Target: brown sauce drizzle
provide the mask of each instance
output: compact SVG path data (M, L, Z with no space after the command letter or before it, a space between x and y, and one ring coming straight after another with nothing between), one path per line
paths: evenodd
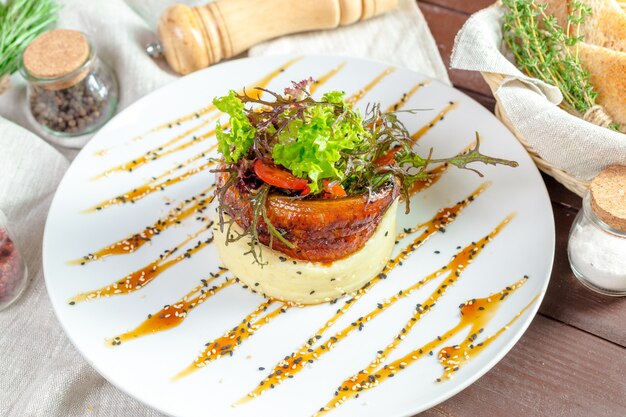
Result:
M147 319L134 329L130 331L107 340L107 344L113 346L117 346L124 342L148 335L171 329L181 324L195 307L197 307L203 303L209 298L228 286L235 281L227 278L222 284L210 287L208 285L228 271L224 268L220 268L218 272L212 273L210 277L202 280L200 285L196 286L181 299L170 305L166 305L159 311L153 314L148 315Z
M213 227L211 222L204 227L191 235L178 245L172 249L167 250L156 259L146 266L102 288L92 291L76 295L69 300L70 305L89 300L104 297L108 297L131 293L143 288L163 272L191 256L208 245L213 242L213 235L204 240L198 240L194 246L186 250L179 255L170 260L174 255L180 251L182 247L194 240L201 234Z
M177 380L188 375L201 368L206 366L209 362L217 360L227 355L231 356L241 343L257 332L260 328L267 324L277 316L286 312L294 305L287 303L281 303L276 309L260 318L256 318L266 312L275 301L270 299L263 303L256 309L242 320L243 321L221 337L213 340L205 344L205 348L201 355L196 358L193 363L173 377L172 380Z
M327 82L327 81L333 77L345 67L346 63L345 61L339 65L328 72L322 76L316 79L310 87L310 91L311 95L315 93L317 89Z
M393 67L388 67L363 88L359 90L347 99L345 101L347 105L352 106L359 101L383 79L390 74L394 72L397 69Z
M414 315L390 345L383 351L379 351L378 356L368 367L344 381L335 393L333 398L326 406L321 408L314 416L320 416L338 407L349 399L358 397L361 392L368 390L377 386L382 382L394 376L409 366L425 356L432 356L436 347L465 329L469 328L469 336L462 344L466 347L456 346L444 348L439 352L439 359L446 369L444 375L458 371L461 364L470 360L469 351L475 356L502 333L522 315L536 300L537 296L528 304L506 325L483 342L476 342L478 336L495 315L504 299L523 285L527 280L527 276L497 293L485 298L468 300L460 306L461 318L458 324L444 333L399 359L388 364L382 365L388 355L404 337L414 322L413 318L422 316L425 307L418 304Z
M204 164L186 171L180 175L168 178L163 181L159 181L166 176L179 170L185 167L192 162L207 156L205 151L180 164L175 168L167 171L157 177L154 177L148 182L111 199L100 202L95 206L84 211L86 213L100 210L114 206L126 204L130 203L134 203L158 191L163 191L170 186L184 181L194 175L204 171L216 165L217 161L209 161ZM213 145L208 151L215 147L218 145Z
M308 341L297 353L293 353L274 367L273 372L264 379L262 384L248 394L242 401L257 397L269 389L278 385L286 379L291 378L304 368L306 364L314 362L357 329L360 332L364 326L396 302L411 295L411 294L439 276L446 274L448 277L433 293L424 304L420 304L398 338L383 351L379 351L377 360L384 360L386 353L390 352L403 340L404 336L421 317L426 314L454 283L458 280L465 269L482 250L510 221L510 216L503 220L491 233L478 241L472 243L456 254L448 264L412 285L400 291L382 302L377 304L376 308L356 320L348 326L319 344L323 331L318 333ZM337 319L333 317L330 321L334 323Z
M413 87L406 93L404 93L400 100L387 108L386 112L391 112L396 111L403 107L406 103L417 91L431 83L427 80L417 84Z
M158 235L170 227L179 224L184 220L193 215L197 215L196 220L206 222L207 218L203 214L207 207L214 199L214 195L206 196L216 187L212 185L200 193L185 200L176 207L169 211L165 217L159 219L155 222L141 231L130 235L103 248L88 254L79 259L67 262L71 265L81 265L115 255L123 255L133 253L149 242L151 242L153 237Z
M176 125L179 126L186 122L197 119L200 120L202 116L209 114L216 110L215 105L211 105L204 107L191 114L169 122L167 122L143 134L130 139L128 143L136 142L142 140L147 136L167 128L172 128ZM175 143L185 138L189 135L199 130L203 127L216 120L220 115L216 115L202 121L197 125L171 139L167 142L153 149L147 153L157 153L166 147ZM122 144L109 148L101 149L94 152L94 155L102 157L106 155L112 150L119 147L127 145L127 143L122 143ZM115 171L105 172L94 177L93 179L97 179L101 177L106 176L112 172L118 171L116 168ZM126 169L120 169L121 172Z
M443 121L446 115L451 111L458 107L458 103L451 101L444 109L427 124L421 128L412 135L413 144L417 143L418 140L428 131L441 121Z
M215 129L199 136L192 136L191 140L172 149L166 150L169 147L219 118L219 113L212 117L203 121L201 124L177 136L156 148L150 150L141 156L109 169L95 176L91 179L98 179L106 177L117 172L132 172L145 165L199 143L215 135Z
M458 371L462 365L470 361L473 355L480 353L483 350L505 331L531 306L535 303L539 296L537 295L504 326L481 342L476 343L477 336L481 333L491 317L494 315L498 307L488 309L484 304L495 303L499 304L502 301L512 292L524 284L528 277L523 277L525 278L508 287L496 295L481 299L467 301L464 305L460 307L460 312L464 319L457 327L461 328L463 321L472 325L469 335L461 344L449 346L440 349L438 359L444 370L442 377L438 378L437 382L441 382L445 379L452 379L454 373Z

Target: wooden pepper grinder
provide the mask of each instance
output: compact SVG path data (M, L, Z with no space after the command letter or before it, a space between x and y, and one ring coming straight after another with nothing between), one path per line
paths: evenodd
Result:
M161 17L158 26L158 35L160 43L147 45L146 51L153 57L163 55L173 70L181 74L185 74L201 69L242 52L256 44L276 37L299 32L324 29L329 29L351 24L390 11L397 6L398 0L221 0L202 6L194 7L178 4L167 9Z

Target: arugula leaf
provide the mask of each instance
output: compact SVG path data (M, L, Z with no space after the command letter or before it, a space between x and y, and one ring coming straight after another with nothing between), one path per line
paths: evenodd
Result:
M219 121L216 126L216 134L218 145L218 150L224 157L226 163L236 163L247 153L254 142L254 138L256 133L256 129L249 120L244 110L244 105L234 90L230 90L227 96L215 98L213 102L217 109L230 115L230 129L227 131L222 127Z

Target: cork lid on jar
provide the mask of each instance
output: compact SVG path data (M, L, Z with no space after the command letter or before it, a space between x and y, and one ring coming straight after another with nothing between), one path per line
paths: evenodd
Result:
M24 68L30 76L38 79L49 80L59 79L76 71L83 66L90 56L90 47L85 35L78 31L65 29L56 29L42 34L35 38L27 47L24 52L23 59ZM63 88L76 84L86 75L87 71L82 71L71 79L64 82Z
M626 232L626 166L613 166L603 170L591 183L590 188L590 202L593 212L605 223L611 227L621 232Z

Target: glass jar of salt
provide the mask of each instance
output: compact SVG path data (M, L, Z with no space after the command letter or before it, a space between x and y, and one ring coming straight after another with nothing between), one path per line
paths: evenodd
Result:
M24 78L28 81L27 99L27 111L34 126L44 133L59 137L79 136L95 131L111 118L118 102L118 83L111 69L100 61L93 46L85 35L78 31L63 29L56 29L37 36L24 50L21 72Z
M0 210L0 310L2 310L10 305L18 298L25 288L27 283L27 270L23 259L8 228L7 219Z
M626 296L626 166L615 166L603 170L591 183L590 188L583 200L583 206L575 219L570 232L568 248L568 254L571 267L576 277L586 286L602 294L618 296Z

